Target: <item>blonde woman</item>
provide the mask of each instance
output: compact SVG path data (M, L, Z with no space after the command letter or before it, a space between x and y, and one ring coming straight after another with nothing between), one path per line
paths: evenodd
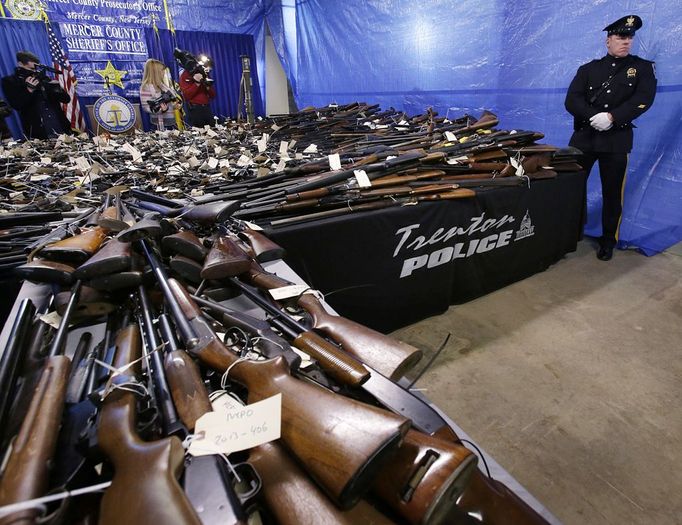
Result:
M170 85L170 80L168 76L166 66L160 61L153 59L148 59L144 66L142 82L140 88L140 100L142 110L150 114L152 123L157 129L162 130L168 128L172 128L176 126L174 111L175 108L180 106L180 102L167 102L155 103L164 93L168 92L177 99L179 99L177 94Z

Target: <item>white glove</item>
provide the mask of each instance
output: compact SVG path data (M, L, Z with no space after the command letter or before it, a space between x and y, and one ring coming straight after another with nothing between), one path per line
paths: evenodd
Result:
M607 112L602 112L596 114L590 118L590 123L593 128L599 131L605 131L609 129L613 126L613 122L610 119Z

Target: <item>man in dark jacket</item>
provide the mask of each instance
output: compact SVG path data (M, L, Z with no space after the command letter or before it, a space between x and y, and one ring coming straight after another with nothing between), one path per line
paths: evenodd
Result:
M601 260L607 261L611 259L617 242L622 210L622 197L629 154L633 143L633 121L650 108L653 102L657 85L653 62L629 54L635 33L642 25L642 21L637 15L628 15L607 26L606 55L581 66L569 87L564 106L574 117L574 132L569 144L583 151L584 155L580 163L589 175L594 163L598 161L603 193L602 223L603 231L597 256Z
M5 120L6 116L7 117L11 114L12 110L7 104L4 100L0 99L0 140L2 139L11 138L11 134Z
M9 104L19 112L25 135L29 138L38 138L43 139L63 133L70 133L71 129L68 121L60 105L70 102L70 96L62 89L57 81L49 78L35 67L41 62L36 55L27 51L20 51L16 53L17 65L14 74L2 78L2 88Z

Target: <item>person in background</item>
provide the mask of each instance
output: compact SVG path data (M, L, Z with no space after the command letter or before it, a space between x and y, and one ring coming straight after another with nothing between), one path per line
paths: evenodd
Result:
M11 114L12 110L8 104L4 100L0 99L0 140L8 138L11 138L11 134L5 120L5 118Z
M144 65L142 81L140 87L140 100L142 110L150 114L150 118L151 122L157 130L162 130L176 127L175 112L176 107L180 106L179 96L175 90L169 85L170 83L167 78L167 67L161 62L154 59L148 59ZM159 102L159 99L164 95L170 100Z
M40 60L34 53L27 51L16 52L17 66L13 74L2 78L2 87L10 106L19 112L24 132L27 138L45 139L51 136L72 132L68 121L61 105L70 102L70 96L62 89L57 80L53 80L46 76L43 70L39 69Z
M629 53L635 33L642 25L642 20L637 15L628 15L603 28L607 33L606 43L607 53L603 58L594 60L581 66L569 87L565 102L566 110L574 116L574 132L569 144L583 151L583 157L579 162L587 172L588 176L595 162L599 163L603 199L602 216L603 234L599 241L598 259L605 261L611 260L617 242L622 210L622 199L629 154L633 144L633 121L650 108L654 100L657 82L655 76L654 63Z
M214 116L210 107L209 103L216 95L215 89L209 75L211 67L211 62L208 58L199 62L199 67L196 68L193 73L183 70L180 76L180 87L187 106L187 115L188 121L191 126L199 127L214 125Z

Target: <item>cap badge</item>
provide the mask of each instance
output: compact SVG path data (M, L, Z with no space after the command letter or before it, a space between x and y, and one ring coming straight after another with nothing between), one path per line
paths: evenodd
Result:
M627 78L632 78L636 76L636 68L629 68L627 71Z
M634 25L635 20L634 16L631 16L626 19L626 26L631 27Z

